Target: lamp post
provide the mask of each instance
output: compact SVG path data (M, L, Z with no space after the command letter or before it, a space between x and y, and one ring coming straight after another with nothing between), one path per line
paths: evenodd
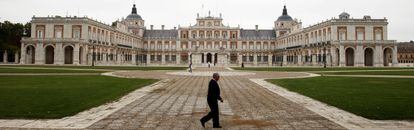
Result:
M92 67L96 66L95 65L95 46L93 42L92 45L93 43L92 48L93 48L92 59Z
M324 45L323 51L324 49L323 61L324 59L324 68L326 68L327 61L325 60L327 59L326 56L327 56L326 53L326 45L324 43L323 47Z

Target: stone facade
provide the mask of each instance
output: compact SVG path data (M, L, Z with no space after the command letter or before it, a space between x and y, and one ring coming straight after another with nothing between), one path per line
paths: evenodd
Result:
M359 19L352 19L348 13L343 13L338 17L304 28L301 22L290 17L285 6L282 15L274 23L274 29L259 29L257 24L255 29L243 29L239 27L224 26L222 16L216 17L210 15L203 17L197 16L196 23L190 26L171 29L166 29L162 25L162 29L154 30L152 24L147 30L144 20L138 15L134 4L131 14L125 19L115 22L110 26L86 17L32 17L32 37L22 39L20 64L55 64L60 65L64 64L85 65L149 65L178 66L192 63L197 66L204 66L208 64L220 66L240 66L243 62L245 66L367 66L393 66L398 65L396 40L388 40L387 33L388 19L372 19L369 15Z

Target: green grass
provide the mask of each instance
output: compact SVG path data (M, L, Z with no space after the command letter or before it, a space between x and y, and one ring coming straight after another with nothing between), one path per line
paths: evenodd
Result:
M352 113L371 119L386 120L414 120L414 79L384 78L368 78L346 77L312 77L314 78L294 79L287 79L267 80L270 82L277 84L290 90L312 98Z
M1 67L0 65L0 73L102 73L106 71L94 70L67 70L54 68L46 69L31 68L21 68L23 67L17 68L13 68Z
M62 117L74 115L80 112L103 104L112 101L116 100L128 93L143 86L151 84L157 81L153 79L130 79L102 76L0 76L0 118L26 118L33 119L31 118L41 119L62 118Z
M408 76L414 76L414 71L412 70L408 70L404 71L373 71L357 72L324 72L320 74L337 75L391 75Z
M342 71L361 70L401 70L410 69L414 69L414 68L404 68L386 67L330 67L326 68L320 67L248 67L244 68L238 67L234 67L232 68L236 70L255 71L285 71L298 72L307 71L305 72L320 71Z

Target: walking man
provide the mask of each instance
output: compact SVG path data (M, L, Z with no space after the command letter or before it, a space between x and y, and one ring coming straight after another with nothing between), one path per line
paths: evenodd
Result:
M223 100L220 95L220 90L219 86L217 82L219 81L220 77L218 73L214 73L213 75L213 79L209 82L209 86L208 91L207 100L210 110L210 111L207 115L200 119L201 124L204 128L205 127L205 123L211 119L213 119L213 128L223 128L220 126L219 119L219 114L218 101L219 99L222 103L223 101Z
M192 73L192 62L190 62L189 68L189 72Z

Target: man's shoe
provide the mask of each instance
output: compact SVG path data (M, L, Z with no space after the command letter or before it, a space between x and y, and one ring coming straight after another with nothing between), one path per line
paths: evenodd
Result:
M213 126L213 128L222 128L222 126Z
M203 128L205 128L205 121L204 123L201 119L200 122Z

